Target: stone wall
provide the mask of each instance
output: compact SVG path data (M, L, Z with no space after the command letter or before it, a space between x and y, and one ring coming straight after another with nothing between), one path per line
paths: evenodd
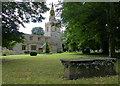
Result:
M54 53L58 53L57 52L61 44L59 44L60 42L58 38L56 37L41 36L29 34L27 34L23 36L25 36L25 42L24 43L20 43L15 45L12 50L9 50L10 54L24 54L24 51L31 51L31 49L32 51L31 46L34 45L36 46L36 50L39 54L40 52L39 48L45 44L47 41L50 47L50 52ZM22 45L25 45L26 47L26 49L24 50L22 50Z

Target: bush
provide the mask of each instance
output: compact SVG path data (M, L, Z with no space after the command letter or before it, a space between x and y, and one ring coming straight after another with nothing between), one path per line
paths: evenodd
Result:
M57 51L57 53L62 53L62 51Z
M61 48L58 48L57 51L57 53L62 53Z
M46 41L45 53L50 53L50 49L48 43Z
M24 51L25 54L29 54L31 52L27 51Z
M37 56L37 51L31 51L30 54L32 56Z
M56 52L59 53L63 53L60 51Z
M8 56L6 54L2 54L2 56Z
M82 52L84 54L90 54L90 49L88 47L87 49L83 49Z
M5 50L3 50L2 53L3 56L7 56L9 54L9 50L7 49Z

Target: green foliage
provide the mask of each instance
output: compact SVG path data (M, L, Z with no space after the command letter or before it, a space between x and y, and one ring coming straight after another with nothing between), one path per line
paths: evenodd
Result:
M32 28L31 32L33 33L31 34L40 35L44 35L44 31L42 27L34 27L35 28Z
M9 50L7 49L6 49L2 51L2 55L5 56L7 56L9 54Z
M45 51L45 53L50 53L50 49L48 43L49 42L46 42Z
M2 56L8 56L6 54L2 54Z
M67 28L65 33L66 35L66 39L65 37L64 42L68 47L69 49L69 46L71 50L72 46L72 45L74 42L76 46L77 44L79 48L87 48L87 47L94 50L95 49L102 49L103 53L107 53L108 51L109 43L113 43L112 44L113 47L111 48L114 49L114 43L111 42L115 42L114 41L118 42L117 40L119 39L120 41L120 35L118 36L120 29L119 31L120 20L119 22L120 14L120 8L119 10L120 3L85 3L80 2L78 3L74 2L74 3L69 2L65 2L63 3L62 12L62 19L64 24L66 24L66 28ZM111 38L111 36L113 41L110 41L109 38ZM105 25L107 24L108 26ZM112 36L109 35L111 34ZM116 9L118 10L115 10Z
M51 10L50 13L51 16L55 16L54 10Z
M62 34L64 34L62 38L63 48L64 51L77 51L78 49L79 39L78 38L79 36L75 34L72 34L72 31L67 30ZM74 40L73 38L74 36Z
M57 51L57 53L62 53L61 48L58 48Z
M33 56L37 56L37 51L30 51L30 55Z
M25 27L24 24L25 23L27 23L31 21L32 22L41 22L44 18L41 14L47 11L48 11L48 9L45 4L44 2L2 2L2 40L3 38L2 42L2 46L4 47L8 47L7 48L11 46L11 44L10 43L14 41L14 42L19 43L23 42L23 38L24 39L22 35L24 34L18 31L19 29L19 25L23 25L21 26Z
M25 54L29 54L31 52L29 51L24 51Z
M88 48L84 49L82 51L83 54L90 54L90 49Z

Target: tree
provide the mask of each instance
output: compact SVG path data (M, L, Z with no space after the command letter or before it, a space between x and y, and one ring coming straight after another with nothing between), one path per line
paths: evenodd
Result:
M44 35L44 31L42 27L35 27L31 30L32 34L39 35Z
M18 43L23 42L24 36L23 38L23 33L22 33L18 31L19 29L19 25L23 25L21 26L25 27L24 24L24 23L33 22L41 22L44 18L41 14L49 10L46 6L44 2L2 2L2 14L1 12L2 16L2 40L3 38L2 42L2 46L5 47L9 48L12 44L12 46L16 43Z
M116 39L115 41L116 36L114 35L117 33L115 33L117 29L118 26L119 28L120 24L120 19L119 21L120 17L120 12L119 14L120 10L119 8L120 4L120 3L115 4L117 3L109 3L108 7L109 5L109 8L106 13L107 15L106 19L107 21L108 26L109 24L108 28L109 32L109 56L111 57L115 57L115 43ZM116 10L117 9L119 10Z
M64 34L62 40L63 46L63 50L68 51L75 51L80 50L78 48L79 40L77 35L71 33L74 33L72 31L67 29L68 30L64 31ZM73 40L73 38L74 38L74 39Z
M49 42L46 42L45 51L45 53L50 53L50 49L48 43Z
M119 21L120 15L120 8L119 10L120 3L72 3L64 2L63 5L62 15L62 19L67 26L67 30L72 29L71 34L79 36L78 39L80 44L78 45L84 45L86 47L91 47L90 41L91 42L95 41L95 45L100 46L101 49L102 47L103 53L107 53L109 52L110 57L114 57L115 49L115 42L117 42L116 39L117 37L117 40L120 39L116 34L120 33L118 32L117 32L119 28L120 24L120 19ZM109 50L108 52L108 48L109 46ZM71 37L74 38L76 37ZM71 38L70 40L72 40ZM118 10L115 10L116 9ZM109 26L106 26L107 25Z

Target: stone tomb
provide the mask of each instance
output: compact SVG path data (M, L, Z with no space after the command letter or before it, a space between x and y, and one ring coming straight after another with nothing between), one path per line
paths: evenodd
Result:
M64 78L72 80L72 79L76 79L84 77L86 78L88 77L92 77L96 76L94 77L103 76L110 75L114 75L116 74L114 62L115 64L116 60L115 58L92 58L94 59L88 58L90 59L61 59L61 61L64 66Z

